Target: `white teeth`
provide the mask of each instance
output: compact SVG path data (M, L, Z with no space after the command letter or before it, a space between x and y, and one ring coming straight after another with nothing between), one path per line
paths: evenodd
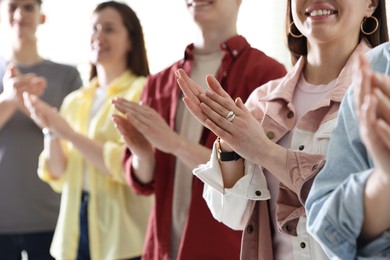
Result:
M334 11L328 10L314 10L312 11L308 14L312 17L320 16L325 15L329 15L335 13Z
M206 6L212 3L209 1L205 1L197 2L193 1L188 4L188 5L193 7L197 7Z

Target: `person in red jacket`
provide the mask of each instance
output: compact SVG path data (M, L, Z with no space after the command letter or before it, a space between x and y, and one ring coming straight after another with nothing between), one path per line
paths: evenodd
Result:
M177 83L175 73L180 67L201 83L207 74L214 74L225 90L233 97L241 97L244 101L255 88L271 80L284 76L286 72L284 66L260 51L251 47L243 36L237 34L236 23L241 0L224 0L206 1L186 0L188 10L199 30L199 37L186 48L183 59L160 72L148 78L142 97L142 104L130 102L120 98L113 100L114 106L126 116L114 115L113 119L118 130L123 136L128 147L124 159L124 163L129 183L137 192L147 195L155 193L155 204L152 211L146 237L143 259L239 259L242 232L233 230L215 220L202 197L203 183L192 175L192 168L209 160L211 148L216 136L200 124L183 105L181 91Z

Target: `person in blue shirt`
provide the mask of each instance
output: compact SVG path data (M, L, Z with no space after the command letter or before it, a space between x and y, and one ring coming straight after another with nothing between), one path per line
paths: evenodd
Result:
M316 177L306 204L308 215L308 231L319 241L326 252L333 259L390 259L390 253L390 99L390 43L385 43L370 51L367 55L372 67L364 57L360 57L354 77L354 84L350 88L341 105L338 123L332 135L328 150L328 159L323 169Z

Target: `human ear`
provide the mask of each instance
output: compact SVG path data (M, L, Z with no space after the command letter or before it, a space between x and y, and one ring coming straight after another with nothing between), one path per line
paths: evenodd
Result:
M40 24L44 24L46 21L46 15L42 14L40 14Z
M367 17L372 16L372 15L375 11L376 9L379 5L381 0L370 0L369 4L367 8L367 10L369 13Z

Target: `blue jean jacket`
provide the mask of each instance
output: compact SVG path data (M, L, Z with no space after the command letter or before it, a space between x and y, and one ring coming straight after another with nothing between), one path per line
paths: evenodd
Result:
M364 190L366 182L375 167L360 137L357 117L355 113L353 101L353 90L351 86L341 104L339 117L337 125L333 132L329 143L327 161L324 167L315 179L306 203L308 232L318 240L325 251L332 259L390 259L390 231L384 232L379 238L363 246L358 246L357 241L364 221ZM373 70L390 75L390 43L385 43L373 49L367 54L371 62Z

